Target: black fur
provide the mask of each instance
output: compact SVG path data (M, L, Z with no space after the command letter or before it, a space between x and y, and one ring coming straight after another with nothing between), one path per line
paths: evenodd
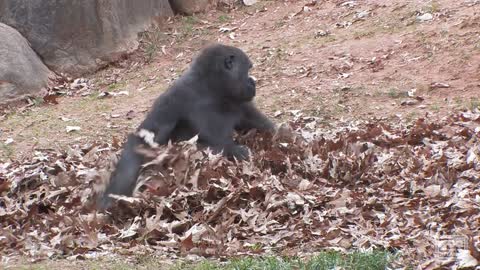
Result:
M169 140L176 141L188 140L199 134L199 144L208 146L216 152L222 151L226 157L234 157L240 160L248 158L248 151L246 147L235 143L233 139L233 131L243 132L252 129L271 131L275 130L275 125L255 107L252 101L256 93L255 81L248 74L252 64L247 55L241 50L234 47L217 44L205 48L196 58L188 70L164 93L156 100L151 110L137 130L144 129L155 133L155 142L159 144L166 144ZM107 208L111 202L109 194L131 195L135 187L140 168L144 161L143 156L135 151L136 145L145 144L145 140L131 133L128 137L119 161L105 192L99 202L100 208Z

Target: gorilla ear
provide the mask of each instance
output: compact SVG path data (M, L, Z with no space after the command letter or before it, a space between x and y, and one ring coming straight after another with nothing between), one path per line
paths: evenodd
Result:
M225 58L225 67L227 70L231 70L233 67L234 57L235 59L234 55L230 55Z

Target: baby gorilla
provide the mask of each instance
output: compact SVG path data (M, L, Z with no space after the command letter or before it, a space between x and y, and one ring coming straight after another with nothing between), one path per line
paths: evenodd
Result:
M198 143L210 147L215 153L222 152L226 157L241 160L248 158L248 151L246 147L235 143L233 139L234 131L245 132L251 129L256 129L262 131L275 131L275 125L255 107L252 101L256 93L255 82L249 75L249 71L252 67L252 63L246 54L240 49L230 46L216 44L208 47L201 51L187 71L177 80L155 102L151 110L139 127L139 131L146 130L155 134L154 141L159 144L166 144L170 140L174 142L188 140L198 134ZM141 166L144 162L144 157L135 150L138 145L146 145L144 139L133 133L128 137L116 168L112 175L108 186L99 201L99 208L108 208L112 201L108 194L131 195L135 187Z

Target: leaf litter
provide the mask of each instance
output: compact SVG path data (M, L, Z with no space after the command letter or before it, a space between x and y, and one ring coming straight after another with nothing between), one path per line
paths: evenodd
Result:
M40 259L62 256L79 258L96 253L110 253L135 254L143 252L161 251L173 257L194 254L207 257L226 257L247 254L264 254L273 252L284 255L311 254L322 249L357 250L382 249L397 252L399 265L419 265L423 268L471 266L480 262L478 246L480 239L480 112L465 111L437 120L420 118L411 124L391 123L381 120L336 123L334 128L320 129L317 119L300 115L290 122L281 125L274 136L253 132L237 136L236 140L247 145L254 156L247 162L233 162L196 146L196 138L182 143L138 149L148 160L143 166L133 198L118 195L116 206L103 214L94 209L95 198L104 189L120 150L117 138L110 143L100 142L83 145L74 145L63 151L46 149L35 151L30 159L0 164L0 253L4 259L25 256ZM441 248L445 244L450 244L450 248Z

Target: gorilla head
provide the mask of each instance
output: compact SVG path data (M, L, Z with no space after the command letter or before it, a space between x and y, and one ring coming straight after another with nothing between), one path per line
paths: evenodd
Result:
M219 44L215 44L204 49L195 59L189 71L197 76L194 77L213 78L208 80L210 91L218 97L222 97L237 102L247 102L252 101L256 94L255 82L249 75L249 70L254 66L246 54L241 50L235 47Z

